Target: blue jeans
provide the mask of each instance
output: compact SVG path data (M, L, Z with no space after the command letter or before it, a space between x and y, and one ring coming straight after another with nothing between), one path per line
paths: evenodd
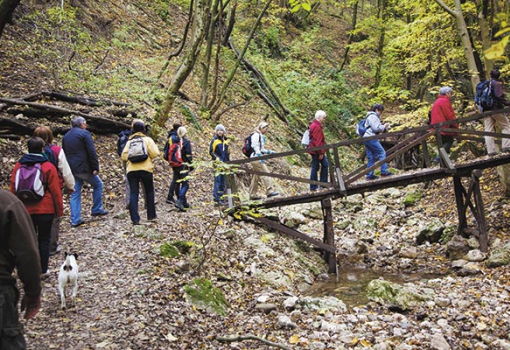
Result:
M180 192L180 188L181 184L176 182L179 176L178 171L179 168L172 168L173 176L171 181L167 198L169 200L174 199L174 193L177 198L178 198Z
M140 221L139 210L139 203L140 181L145 190L147 213L147 219L151 220L156 218L155 199L155 194L153 178L153 173L141 170L139 171L132 171L127 174L130 188L130 200L129 207L130 217L133 223L137 223Z
M73 174L75 179L75 183L74 192L71 193L70 198L71 224L74 225L78 224L81 220L81 196L83 183L86 182L92 186L93 190L93 203L92 207L91 212L94 215L98 214L104 211L103 206L102 197L103 187L103 183L98 175L86 174Z
M188 180L184 180L179 182L177 182L181 184L179 192L178 199L181 203L182 204L187 204L186 194L189 188L189 182ZM175 168L176 170L175 174L177 175L177 180L181 180L187 177L189 173L188 167L185 165L178 168Z
M317 181L317 176L320 166L320 182L328 182L328 166L329 166L327 158L325 153L321 161L319 158L320 154L312 154L311 171L310 180ZM310 190L316 190L319 186L315 184L310 184Z
M222 174L215 177L213 191L213 198L215 202L219 202L224 194L226 183L226 176Z
M32 214L31 217L34 228L37 235L38 245L39 255L40 253L41 271L42 273L46 273L48 269L48 265L50 249L51 231L53 222L54 214Z
M375 164L377 160L381 160L386 158L386 153L379 140L364 141L368 161L367 166L368 169ZM381 174L388 174L388 166L386 162L381 165ZM374 175L374 169L365 176L370 177Z

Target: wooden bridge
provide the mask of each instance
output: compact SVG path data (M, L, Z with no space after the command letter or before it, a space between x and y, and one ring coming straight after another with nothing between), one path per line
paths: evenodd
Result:
M498 140L510 138L510 134L492 133L475 130L473 123L483 122L483 118L494 114L509 113L510 108L489 112L442 123L381 134L366 138L359 138L307 149L277 153L254 158L230 161L248 174L253 174L309 184L316 184L323 188L318 191L310 191L295 195L274 197L266 200L234 205L233 198L229 195L229 208L227 212L232 215L241 212L248 212L247 216L292 237L304 240L322 250L324 258L329 265L329 271L336 274L337 268L331 200L360 193L370 192L386 188L404 186L415 183L428 182L449 177L453 179L459 224L457 234L462 234L467 226L467 211L469 207L477 224L480 249L485 252L488 250L488 242L484 211L479 182L482 170L510 163L510 153L500 153L495 156L474 157L466 161L453 162L442 145L440 131L447 131L455 134L456 140L467 140L485 143L483 136L491 136ZM289 175L254 171L247 164L257 161L294 156L317 150L327 150L329 165L329 182L325 183ZM321 201L324 219L324 236L322 241L318 240L265 216L249 215L250 211L243 210L247 204L251 210L286 206ZM370 169L364 165L346 173L341 164L340 149L347 147L362 146L364 141L375 139L393 139L399 141L386 152L386 158L377 162ZM405 157L410 152L414 153L417 169L402 172L389 177L366 181L365 177L367 173L380 167L382 163ZM441 164L431 167L427 142L436 144ZM232 194L236 187L232 175L227 182L227 194ZM459 123L459 129L447 127L452 123ZM468 186L464 187L462 178L469 178Z

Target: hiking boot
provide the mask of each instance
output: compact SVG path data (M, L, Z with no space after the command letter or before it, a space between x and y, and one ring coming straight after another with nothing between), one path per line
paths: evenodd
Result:
M271 198L272 197L277 196L280 194L277 192L274 191L270 192L268 195L267 193L267 198Z
M104 216L110 213L109 212L108 210L104 210L102 211L97 213L93 213L90 215L94 217L99 216Z
M173 198L168 198L166 199L166 203L170 204L174 204L175 202L175 198L171 197Z
M387 173L381 173L381 177L386 177L395 175L394 174L389 172Z
M174 205L179 211L184 212L185 210L184 205L178 200L177 199L174 203Z
M260 200L263 199L259 196L250 196L250 200Z
M369 180L375 180L379 178L378 176L374 175L370 175L366 176L366 179Z
M85 221L81 220L75 224L72 224L71 227L76 228L86 223Z

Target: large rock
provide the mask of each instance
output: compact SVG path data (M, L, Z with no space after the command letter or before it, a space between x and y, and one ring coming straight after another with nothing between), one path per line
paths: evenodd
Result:
M367 297L371 300L386 306L389 307L395 307L404 310L408 310L432 298L432 296L428 293L420 292L409 285L405 286L386 281L383 279L379 279L375 280L372 280L368 285L366 289L367 293Z
M416 202L420 200L422 196L422 193L419 191L413 191L407 193L403 201L404 206L407 207L413 206Z
M311 297L304 297L299 299L297 303L300 307L304 309L308 309L313 311L326 310L330 310L341 311L345 312L347 309L345 304L339 299L335 297L331 296L321 298Z
M416 237L416 242L418 245L422 244L427 241L433 243L439 242L440 239L445 228L445 226L438 218L433 218L430 223L424 226L420 226L418 234Z
M494 267L505 266L510 264L510 243L508 243L504 245L494 249L491 253L486 263L487 267Z
M460 236L461 235L456 235L447 244L447 253L448 257L452 260L455 260L464 259L465 255L470 251L470 248L467 243L466 239Z

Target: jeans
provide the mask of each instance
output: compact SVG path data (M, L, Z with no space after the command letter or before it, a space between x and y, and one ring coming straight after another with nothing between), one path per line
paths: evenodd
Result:
M367 167L368 168L372 167L376 162L376 160L381 160L386 158L386 153L379 140L371 140L369 141L365 141L364 143L368 160ZM386 162L381 165L381 174L388 174L388 166ZM374 175L374 169L367 174L367 177L370 177Z
M180 184L180 188L179 192L178 199L181 203L182 204L187 204L186 194L189 188L189 182L188 180L184 180L180 182L177 183ZM174 168L175 172L174 171L174 176L177 175L177 180L175 181L184 179L188 176L189 172L188 167L186 165L176 168Z
M34 228L37 235L38 243L38 247L40 256L41 268L42 273L46 273L48 268L49 255L50 251L50 243L52 227L53 219L55 214L32 214L31 217Z
M139 203L140 181L146 193L147 220L151 220L156 218L155 198L155 194L153 178L153 173L141 170L139 171L132 171L127 174L130 188L130 200L129 207L130 217L133 223L137 223L140 221L138 201Z
M329 165L326 154L323 157L321 161L319 158L320 154L312 154L311 170L310 181L318 181L317 177L319 170L320 166L320 182L328 182L328 169ZM315 184L310 184L310 190L316 190L319 186Z
M213 198L215 202L219 202L224 194L226 183L226 176L222 174L215 177L213 189Z
M181 168L172 168L173 174L173 176L170 185L168 194L167 199L170 200L174 198L174 194L177 199L179 196L181 184L176 182L178 180L179 176L179 169Z
M93 203L91 211L92 215L100 214L104 211L102 199L103 183L98 175L86 174L73 174L75 179L75 185L74 192L71 193L70 198L71 222L72 225L77 225L81 220L81 195L83 183L84 181L90 184L93 188Z
M17 306L19 298L19 293L15 286L10 284L0 284L0 349L5 350L22 350L26 349L26 343L22 333Z

